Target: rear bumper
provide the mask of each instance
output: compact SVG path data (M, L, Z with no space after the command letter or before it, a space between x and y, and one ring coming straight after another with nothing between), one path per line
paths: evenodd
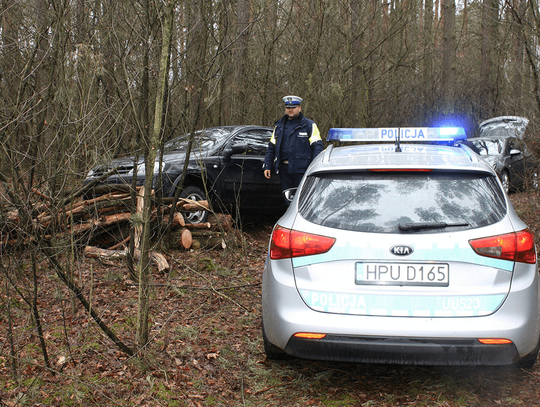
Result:
M521 265L515 273L510 293L496 312L488 316L435 318L388 316L349 315L316 311L307 306L300 296L286 259L267 263L263 277L263 319L264 329L269 343L289 354L300 358L352 362L439 365L506 365L515 363L533 353L538 343L540 332L538 279L536 267L532 265ZM504 338L513 342L508 345L483 345L475 338ZM322 340L302 339L292 336L299 332L323 333L327 336Z
M484 345L474 339L404 338L380 337L365 337L342 335L328 335L323 339L302 339L292 336L286 347L285 352L296 357L308 359L361 363L381 363L427 365L506 365L517 362L520 358L517 350L514 344L500 345Z

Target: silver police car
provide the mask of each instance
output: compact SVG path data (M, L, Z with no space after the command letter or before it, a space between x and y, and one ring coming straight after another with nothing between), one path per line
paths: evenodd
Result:
M262 291L264 348L268 358L278 358L289 355L309 359L355 362L439 365L509 365L532 366L536 360L540 344L539 284L536 252L533 235L516 214L494 171L464 144L465 132L460 128L381 128L377 129L330 129L328 140L377 142L338 147L330 146L313 161L296 192L287 211L274 227L264 271Z

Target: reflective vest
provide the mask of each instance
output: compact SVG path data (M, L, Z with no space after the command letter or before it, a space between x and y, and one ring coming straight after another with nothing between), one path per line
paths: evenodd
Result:
M288 154L288 173L304 173L311 162L324 148L319 129L313 120L305 118L301 112L299 119L300 119L291 134L289 145L291 148ZM271 169L278 173L281 164L280 153L280 149L283 137L283 132L286 121L289 120L287 114L276 122L266 153L263 170Z

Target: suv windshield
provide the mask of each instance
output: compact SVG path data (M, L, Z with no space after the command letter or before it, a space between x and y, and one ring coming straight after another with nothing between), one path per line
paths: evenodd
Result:
M503 147L503 143L501 139L470 139L469 141L478 149L478 153L483 156L490 155L499 155L501 152Z
M355 231L381 233L431 233L443 230L458 230L486 226L497 222L503 218L506 213L505 199L495 177L476 173L420 172L405 172L363 173L350 174L332 173L310 176L305 181L299 204L301 216L312 223L333 228Z

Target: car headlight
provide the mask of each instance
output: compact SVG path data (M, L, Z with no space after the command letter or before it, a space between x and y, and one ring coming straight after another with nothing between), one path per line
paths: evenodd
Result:
M144 161L143 163L139 163L137 167L137 176L143 176L146 174ZM159 163L157 160L154 165L153 172L153 174L157 174L159 171ZM129 173L129 175L133 175L133 168ZM164 163L162 163L162 169L165 167Z
M86 178L91 178L98 177L102 175L106 172L108 171L107 167L101 166L97 166L91 169L90 169L86 176Z

